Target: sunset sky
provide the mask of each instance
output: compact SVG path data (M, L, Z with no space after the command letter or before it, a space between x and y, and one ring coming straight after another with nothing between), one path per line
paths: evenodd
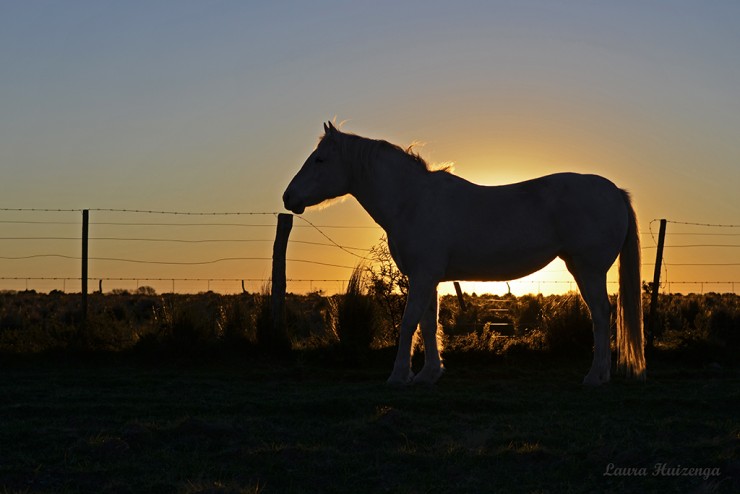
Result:
M454 162L456 174L481 184L503 184L561 171L599 173L632 192L641 225L644 264L653 263L657 217L679 222L740 225L740 3L733 1L484 1L266 2L236 1L44 1L0 2L0 209L114 209L189 212L282 212L281 192L317 143L324 121L336 118L346 131L406 146L417 140L425 144L417 149L431 163ZM91 211L90 276L95 278L246 279L251 292L269 275L275 215L193 216ZM80 212L0 211L0 278L79 277ZM740 291L740 235L740 229L668 223L666 259L671 291ZM330 208L305 213L304 217L340 245L368 249L383 234L352 198ZM334 247L294 242L289 245L288 278L343 281L358 258ZM568 291L570 276L557 264L511 288L515 293ZM52 280L0 280L0 289L79 290L79 282ZM331 243L307 223L296 218L292 241ZM341 282L293 283L293 291L341 289ZM465 290L506 292L506 284L463 284ZM206 282L177 282L176 290L206 290ZM208 288L233 292L236 283L214 281ZM170 291L173 282L145 281L160 291ZM105 290L137 282L105 281ZM209 264L151 264L131 261L205 263ZM652 279L652 267L643 266L643 279ZM722 281L721 285L678 283Z

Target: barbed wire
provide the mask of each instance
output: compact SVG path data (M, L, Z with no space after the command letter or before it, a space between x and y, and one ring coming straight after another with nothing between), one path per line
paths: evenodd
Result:
M718 228L740 228L740 225L730 224L721 224L705 223L691 222L672 220L664 220L668 223L692 226L696 226ZM674 233L666 232L666 236L671 235L682 235L705 236L740 236L740 233L719 233L711 232L707 233L703 232L676 232ZM660 219L652 219L648 225L648 232L641 232L641 234L648 233L651 237L654 243L657 247L657 242L653 228L653 224L662 220Z
M182 227L251 227L258 228L262 227L275 228L277 223L207 223L199 222L195 223L189 222L168 223L158 222L128 222L90 221L89 225L116 226L150 226L159 227L163 226ZM299 228L314 229L318 228L325 229L382 230L381 226L363 225L323 225L294 225L294 228ZM41 221L19 220L0 220L0 224L26 224L49 225L79 225L79 221Z
M1 212L81 212L85 210L92 212L109 212L122 213L145 214L192 216L257 216L261 215L266 216L276 216L281 213L274 211L228 211L224 212L212 211L182 211L160 210L133 209L121 208L0 208ZM740 228L740 224L720 224L704 222L693 222L674 220L666 220L667 223L695 226L722 228ZM317 227L309 221L299 215L295 215L312 226ZM650 224L661 220L659 219L651 219ZM639 232L642 234L652 234L652 231L648 232ZM370 228L377 228L371 225Z
M340 245L336 242L318 227L308 220L304 218L300 215L297 215L298 218L305 222L312 227L333 244L333 245L347 253L358 258L362 261L367 260L368 256L361 256L347 249ZM367 250L370 252L370 249Z
M187 212L173 211L151 210L127 209L105 208L90 208L89 211L94 212L108 212L123 213L146 214L169 215L192 216L264 216L268 215L277 217L278 212Z
M93 241L139 242L170 243L190 243L194 244L211 243L271 243L275 239L189 239L167 238L142 238L120 237L89 237L88 240ZM80 241L80 237L0 237L0 241ZM291 240L291 243L306 245L335 247L338 245L328 243L296 240ZM365 248L346 246L339 246L343 249L365 251L370 252L371 249Z
M294 228L306 228L315 230L327 241L289 240L293 244L337 248L359 260L366 261L372 249L348 246L336 241L324 230L333 229L382 229L378 226L356 225L315 224L300 215L296 215L303 224L294 225ZM260 238L195 238L175 237L169 238L141 236L100 236L87 238L94 242L138 242L196 244L221 243L270 243L274 239ZM276 223L269 222L189 221L167 222L107 221L90 221L90 225L153 227L276 227ZM131 263L138 264L194 266L241 261L270 261L272 257L254 256L239 256L187 261L169 261L100 256L87 258L91 261ZM148 215L168 215L188 217L219 216L278 216L277 212L190 212L135 209L89 208L90 212L125 213ZM740 267L740 262L681 262L675 263L663 261L665 275L663 285L687 283L704 284L733 284L736 282L710 281L676 282L668 280L668 269L672 267ZM730 243L714 243L708 238L709 242L667 244L664 249L740 249L740 244ZM0 241L80 241L79 236L0 236ZM37 258L58 258L80 261L82 257L53 253L40 253L17 256L0 256L0 260L25 260ZM720 237L738 237L740 233L728 232L669 232L665 236ZM1 224L63 225L80 225L78 221L16 220L0 220ZM80 212L84 209L22 208L0 208L4 212L40 212L59 213ZM667 223L708 228L721 228L725 229L740 228L740 225L690 222L667 219ZM292 258L285 261L353 270L352 266L312 259ZM574 281L543 280L514 280L518 283L574 284ZM656 249L657 243L652 226L657 219L651 221L647 232L640 232L641 235L650 235L656 246L642 245L643 250ZM11 279L64 279L59 277L15 277ZM219 280L217 278L191 278L195 281ZM548 273L564 273L568 270L548 270ZM153 279L157 278L141 277L130 280ZM173 281L168 276L160 281ZM343 280L312 280L338 282ZM124 281L124 279L115 280L111 277L110 281ZM175 279L183 282L188 278ZM653 266L650 262L642 266Z
M201 278L173 277L160 277L142 276L140 277L88 277L87 281L161 281L202 282L206 281L225 282L262 282L270 281L270 278ZM0 280L7 281L21 281L25 280L34 281L80 281L81 277L65 276L0 276ZM508 284L576 284L575 280L510 280ZM740 283L740 280L696 280L694 281L674 281L664 282L668 284L731 284ZM289 282L347 282L347 279L325 279L303 278L285 278ZM607 284L618 284L617 280L608 280ZM463 286L467 283L482 283L473 281L461 281ZM484 282L492 284L508 283L506 282Z
M155 277L143 276L141 277L88 277L87 281L188 281L201 282L206 281L229 282L265 282L271 280L268 278L189 278L167 277ZM80 281L81 277L49 277L27 276L1 276L0 280L23 281L21 280L46 281L59 281L63 280L72 281ZM346 279L318 279L296 278L287 278L286 281L291 282L346 282Z
M740 244L678 244L674 245L664 245L664 249L673 248L740 248ZM656 249L658 246L646 246L641 249Z
M115 208L86 208L75 209L53 208L0 208L0 212L81 212L85 210L92 212L106 212L163 215L188 216L279 216L279 212L244 211L218 212L154 210ZM242 226L275 227L276 223L262 224L224 223L156 223L128 222L97 222L91 221L90 224L109 225L154 226ZM316 225L299 215L295 215L308 224L306 225L296 225L296 227L303 228L364 229L382 229L377 225ZM13 220L0 220L0 223L54 224L79 224L76 222L58 222L25 220L21 221Z
M719 224L705 223L691 222L671 220L666 220L667 223L686 225L693 226L709 227L720 228L740 228L740 224ZM651 221L660 221L655 219Z
M198 216L225 216L248 215L266 215L277 216L279 212L189 212L175 211L153 210L130 209L112 208L83 208L75 209L53 208L0 208L0 211L9 212L81 212L86 210L92 212L108 212L125 213L148 214L171 215Z
M682 263L666 262L664 257L662 265L662 269L664 273L663 280L660 284L662 286L669 286L672 284L679 284L682 282L674 282L669 280L669 267L735 267L740 266L740 263L728 262L700 263ZM740 228L740 225L734 224L726 224L703 222L693 222L665 219L666 223L707 228L720 228L727 229ZM740 246L736 244L679 244L677 245L664 245L664 249L699 248L736 248ZM666 231L665 236L700 236L704 237L717 236L740 236L740 233L710 232L670 232ZM649 233L653 241L654 246L643 247L643 249L657 249L657 242L653 230L653 224L662 220L654 219L649 222ZM730 283L734 292L735 282L696 281L695 283L702 285L702 292L704 284L715 283Z
M165 265L206 265L232 261L271 261L272 257L229 257L200 261L158 261L135 259L104 257L88 257L88 261L101 261L118 262L142 264ZM1 260L26 260L40 258L59 258L73 260L82 260L82 257L50 253L52 254L34 254L22 256L0 256ZM311 264L348 269L354 269L354 266L349 266L304 259L289 258L285 261L292 262Z
M175 223L155 222L126 222L104 221L90 221L90 225L119 226L152 226L159 227L163 226L170 227L210 227L214 226L231 227L268 227L272 228L276 227L276 223L225 223L221 222L215 223L193 222L179 222Z
M667 263L667 265L672 267L675 266L717 266L721 267L734 266L740 266L740 263Z
M0 224L39 224L50 225L48 224L55 225L79 225L79 222L73 222L51 221L32 221L22 220L24 221L18 220L0 220Z
M158 238L128 237L89 237L89 241L115 241L181 243L246 243L269 243L274 241L274 239L225 239L220 238L202 239ZM0 241L80 241L80 237L0 237ZM335 242L329 243L295 240L291 240L290 243L319 246L337 247L343 250L346 249L370 252L372 249L348 246L339 244ZM664 248L740 248L740 244L673 244L671 245L665 245ZM642 246L643 250L658 248L657 246Z
M115 290L121 288L120 283L136 283L137 288L146 287L149 283L157 284L166 283L171 284L171 292L165 291L161 293L193 293L186 288L184 292L181 286L178 292L174 284L184 284L192 286L192 284L207 283L207 290L211 291L213 283L237 284L235 289L217 290L221 293L230 294L249 293L245 284L258 284L257 292L263 291L265 286L272 280L268 278L211 278L193 277L189 278L179 277L160 277L142 276L140 277L88 277L87 282L98 282L100 286L98 293L103 293L103 283L112 283L120 284L107 292L115 294ZM24 290L29 290L29 282L61 282L61 291L66 293L68 286L68 282L81 283L81 277L45 276L0 276L0 281L9 282L25 282ZM309 284L309 292L314 292L314 283L332 283L339 286L342 292L348 279L322 279L300 278L287 278L286 282L290 284ZM0 294L15 290L0 290Z
M723 233L709 232L705 233L695 232L673 232L667 231L665 236L705 236L709 237L714 236L740 237L740 233Z
M0 212L82 212L84 209L76 209L54 208L0 208Z

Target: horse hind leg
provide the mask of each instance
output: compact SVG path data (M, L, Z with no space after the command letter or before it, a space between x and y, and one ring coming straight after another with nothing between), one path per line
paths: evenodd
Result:
M430 303L428 308L420 320L420 325L424 346L425 363L421 371L414 377L413 384L434 384L441 376L444 371L440 355L440 350L438 344L438 298L436 292Z
M576 267L571 263L566 263L569 270L573 275L579 287L581 295L589 309L591 315L594 340L594 350L592 366L590 370L583 380L584 385L596 386L608 382L610 378L611 360L610 337L610 318L611 308L606 287L606 273Z

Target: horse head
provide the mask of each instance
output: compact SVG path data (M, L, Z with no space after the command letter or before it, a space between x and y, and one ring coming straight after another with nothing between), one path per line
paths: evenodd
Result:
M315 150L311 153L299 171L291 181L283 195L284 207L296 214L302 214L307 207L319 204L327 200L346 195L350 188L350 177L349 168L344 166L341 153L341 145L342 133L334 127L333 123L329 122L324 124L325 133Z

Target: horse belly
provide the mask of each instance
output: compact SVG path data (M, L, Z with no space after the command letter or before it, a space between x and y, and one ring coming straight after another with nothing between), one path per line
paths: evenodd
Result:
M556 245L528 244L521 244L516 248L502 248L498 246L487 248L485 244L478 244L456 249L451 254L446 271L446 280L486 281L506 281L520 278L542 269L558 256L558 250Z

